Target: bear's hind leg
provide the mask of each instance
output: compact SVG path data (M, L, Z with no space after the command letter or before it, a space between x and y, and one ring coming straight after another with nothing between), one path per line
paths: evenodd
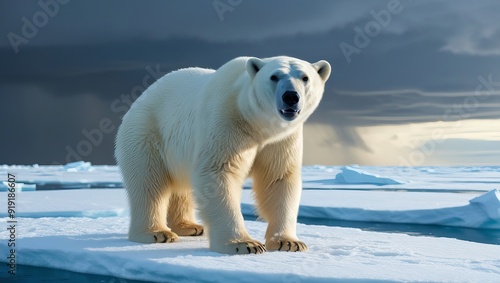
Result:
M174 242L178 240L178 235L173 232L168 228L166 223L167 213L166 207L167 207L170 194L166 189L159 191L153 188L145 188L140 195L129 195L131 211L131 218L129 232L129 238L131 241L143 243L161 243Z
M122 172L124 184L127 192L130 208L130 217L129 238L131 241L143 243L158 243L173 242L178 239L178 235L171 231L167 226L167 208L172 190L169 183L168 177L168 173L160 156L152 154L150 152L156 152L154 145L145 144L147 146L141 145L131 146L119 154L118 163Z
M204 229L202 225L196 224L194 213L194 205L191 193L189 189L175 190L171 195L169 201L167 217L167 222L172 231L181 236L199 236L203 234Z

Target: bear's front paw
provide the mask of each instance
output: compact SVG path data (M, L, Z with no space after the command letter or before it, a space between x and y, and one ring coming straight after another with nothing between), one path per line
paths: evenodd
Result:
M234 250L234 254L261 254L267 251L265 245L257 241L253 240L248 240L250 241L243 241L230 244L228 245L231 246Z
M210 248L213 251L225 254L235 255L236 254L261 254L267 251L265 245L257 241L253 240L242 240L238 241L233 241L227 244L212 244Z
M307 250L307 245L301 241L297 240L293 240L288 238L273 238L267 241L266 242L266 248L271 251L275 251L296 252L302 252Z
M176 233L169 231L164 230L164 231L153 232L153 237L155 241L155 243L161 243L174 242L178 240L179 238L179 237Z
M183 222L171 227L172 231L181 236L199 236L203 234L204 230L203 226L190 222Z

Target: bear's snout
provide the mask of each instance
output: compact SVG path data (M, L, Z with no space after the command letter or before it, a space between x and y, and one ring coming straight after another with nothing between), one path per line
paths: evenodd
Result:
M291 107L293 107L299 102L300 98L297 92L295 91L287 91L283 94L282 99L286 106Z
M278 109L281 115L285 120L290 121L294 120L300 114L301 108L299 104L300 98L298 92L289 90L284 92L281 96L281 101L278 101Z

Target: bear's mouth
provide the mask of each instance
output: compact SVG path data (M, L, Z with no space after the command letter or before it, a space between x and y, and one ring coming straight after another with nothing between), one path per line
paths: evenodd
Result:
M299 115L301 111L295 109L289 108L287 109L279 109L279 111L283 118L288 121L294 120Z

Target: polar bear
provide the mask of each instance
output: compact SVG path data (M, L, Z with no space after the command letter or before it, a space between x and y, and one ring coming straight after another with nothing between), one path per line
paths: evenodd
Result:
M207 229L210 250L227 254L263 253L267 250L290 251L304 251L308 247L296 237L296 224L301 191L301 167L303 147L303 124L317 107L323 95L325 83L330 76L331 68L327 61L322 60L312 64L292 57L280 56L268 58L242 57L231 60L216 70L199 68L180 69L163 76L145 91L124 117L116 138L115 156L122 175L130 206L129 240L142 243L156 243L175 242L182 236L198 236L204 232L204 227L195 223L193 196L202 220ZM268 222L264 245L250 236L245 227L240 208L242 185L247 177L252 177L258 215Z

